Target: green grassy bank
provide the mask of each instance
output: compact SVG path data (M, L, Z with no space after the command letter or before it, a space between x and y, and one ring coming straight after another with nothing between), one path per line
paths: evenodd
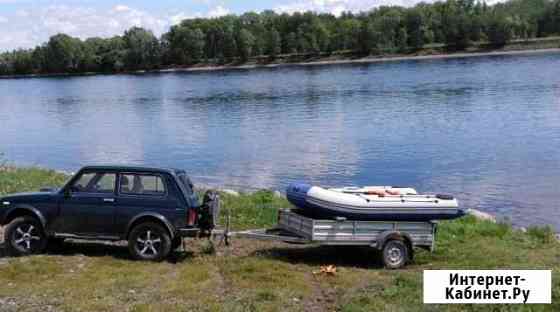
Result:
M161 263L148 263L129 260L126 248L120 245L93 243L66 243L63 249L52 251L45 255L17 258L6 257L0 244L0 311L560 311L560 244L555 241L552 230L544 228L532 228L523 233L507 225L475 220L472 216L441 224L435 253L418 251L414 262L402 270L390 271L383 269L376 253L367 249L312 247L234 239L230 247L220 245L210 248L209 242L188 240L188 251L175 253L168 261ZM553 304L524 306L512 305L422 305L422 270L427 269L448 269L553 269ZM232 221L235 228L267 227L274 223L276 209L288 206L287 201L263 191L236 197L222 193L223 207L232 211ZM56 172L39 169L4 169L0 169L0 194L33 190L39 187L60 185L67 177ZM333 276L315 275L320 265L336 264L338 272Z

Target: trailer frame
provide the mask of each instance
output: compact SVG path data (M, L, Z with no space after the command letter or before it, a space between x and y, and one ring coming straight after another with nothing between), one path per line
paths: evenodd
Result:
M418 247L431 251L435 251L435 239L437 231L437 222L368 221L348 220L340 216L331 220L310 218L290 209L281 209L278 215L278 223L276 227L269 229L258 229L242 231L230 232L228 226L223 234L227 243L230 237L238 237L301 244L345 246L368 246L383 252L383 261L386 267L393 269L402 267L413 258L414 248Z

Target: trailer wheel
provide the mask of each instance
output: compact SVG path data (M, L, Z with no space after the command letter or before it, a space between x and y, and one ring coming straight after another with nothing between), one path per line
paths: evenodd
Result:
M408 248L403 240L393 239L386 242L383 249L382 255L384 264L387 269L398 269L404 266L407 262L409 253Z

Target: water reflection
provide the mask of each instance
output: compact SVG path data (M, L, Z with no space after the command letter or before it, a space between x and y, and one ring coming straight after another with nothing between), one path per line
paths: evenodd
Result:
M198 182L239 187L257 187L282 188L289 182L302 179L327 186L373 184L413 185L421 190L456 193L466 207L473 207L507 216L518 224L551 223L560 228L559 190L560 166L560 79L556 72L560 62L558 54L409 62L211 72L7 80L0 81L0 133L0 149L19 164L34 164L74 171L85 163L130 163L179 167L188 169Z

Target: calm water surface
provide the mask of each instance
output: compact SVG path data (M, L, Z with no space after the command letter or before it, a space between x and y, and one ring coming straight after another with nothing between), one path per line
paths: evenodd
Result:
M359 65L284 68L218 72L0 80L0 150L10 160L21 165L38 165L72 171L84 164L103 163L132 163L186 168L197 182L241 188L249 187L284 188L290 181L303 180L327 186L346 185L410 185L420 190L456 194L463 205L509 217L517 225L549 223L560 230L560 54L526 55Z

